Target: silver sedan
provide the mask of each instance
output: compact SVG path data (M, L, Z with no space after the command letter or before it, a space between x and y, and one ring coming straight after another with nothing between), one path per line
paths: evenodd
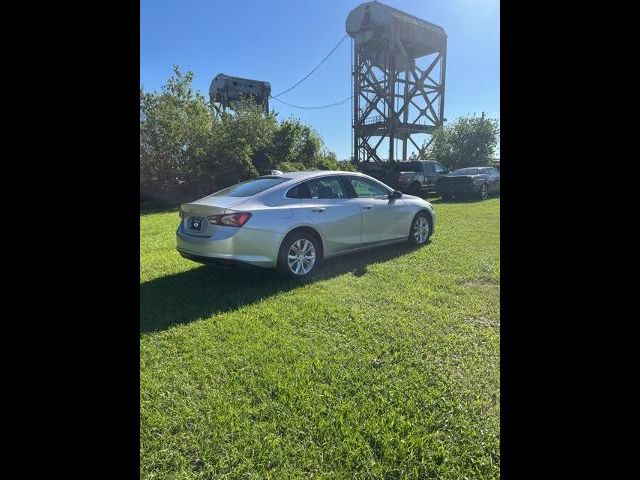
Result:
M190 203L182 204L180 212L181 222L177 230L177 250L183 257L197 262L224 265L243 263L269 268L275 267L289 276L304 277L314 271L324 259L382 245L405 242L418 246L426 244L435 228L436 216L432 205L423 199L395 191L381 182L361 173L337 171L288 172L275 171L271 174L232 186Z

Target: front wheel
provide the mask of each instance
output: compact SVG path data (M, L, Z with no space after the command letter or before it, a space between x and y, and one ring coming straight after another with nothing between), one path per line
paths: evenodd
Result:
M409 244L416 246L421 246L427 243L431 234L431 225L427 213L421 212L414 217L411 227L409 238Z
M306 277L314 271L320 262L321 254L321 248L320 243L316 236L306 232L293 232L284 239L280 248L278 259L278 270L285 275L294 278L299 278Z
M488 197L488 188L487 184L482 184L479 191L478 195L481 201L482 200L486 200Z

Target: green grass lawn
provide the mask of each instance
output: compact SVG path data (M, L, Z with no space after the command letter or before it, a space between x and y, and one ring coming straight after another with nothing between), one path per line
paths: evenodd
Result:
M414 479L440 478L461 479L500 478L499 419L500 259L499 198L483 202L435 203L438 220L437 230L428 246L413 251L400 245L327 261L314 277L302 283L281 278L269 270L219 271L184 260L175 252L175 231L179 219L176 211L140 216L141 264L140 358L141 406L141 479L241 478Z

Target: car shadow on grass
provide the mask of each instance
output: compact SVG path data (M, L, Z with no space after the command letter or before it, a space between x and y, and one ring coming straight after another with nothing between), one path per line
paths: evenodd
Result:
M465 203L477 203L483 201L478 198L469 196L465 197L459 197L451 198L447 199L439 198L435 200L430 200L430 204L431 203L435 205L442 204Z
M424 195L426 194L420 194L419 197L425 200L434 205L440 204L457 203L476 203L482 201L475 196L470 196L472 195L457 197L453 197L446 199L434 194Z
M455 197L446 199L439 197L427 201L435 205L440 204L467 203L479 203L485 201L475 196L468 195L468 196ZM490 194L487 199L488 200L495 198L499 198L501 196L498 194Z
M410 252L411 248L406 244L398 244L367 251L343 256L325 261L319 269L309 278L298 280L292 279L279 275L275 270L255 268L221 270L208 266L202 266L183 272L148 281L140 285L140 334L156 332L245 306L282 292L286 292L307 284L329 279L341 275L349 273L359 277L367 274L367 265L388 261Z

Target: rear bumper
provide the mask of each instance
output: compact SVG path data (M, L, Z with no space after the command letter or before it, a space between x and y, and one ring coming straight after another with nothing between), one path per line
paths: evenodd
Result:
M214 266L218 268L232 268L239 267L248 266L250 265L240 261L230 259L225 259L209 257L202 256L191 254L181 251L177 249L181 256L186 259L199 263Z
M276 266L279 242L279 233L259 229L241 228L222 226L216 228L213 235L204 237L189 235L181 223L176 232L176 248L183 257L201 263L209 263L221 266L231 266L238 263L244 263L260 267L271 268Z

